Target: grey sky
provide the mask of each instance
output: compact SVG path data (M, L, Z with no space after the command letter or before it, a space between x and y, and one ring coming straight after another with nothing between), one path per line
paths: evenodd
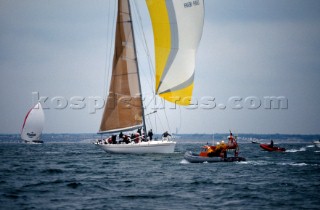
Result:
M229 98L235 96L245 98L254 96L262 101L265 96L283 96L288 99L288 109L266 109L262 106L256 109L243 108L239 110L230 108L221 109L217 106L213 109L188 109L166 110L171 132L180 127L180 133L201 133L226 132L230 129L240 133L294 133L309 134L320 133L318 122L320 111L319 105L320 101L320 26L320 2L316 0L301 1L285 0L271 0L267 1L257 0L205 0L206 9L204 31L198 52L195 80L194 97L200 101L203 96L215 97L215 104L226 104ZM1 74L0 83L0 112L1 120L0 133L19 133L26 112L32 106L32 92L37 91L43 96L48 96L49 100L56 96L62 96L69 100L73 96L105 96L106 76L105 67L110 58L106 59L106 55L110 55L110 49L114 1L40 1L30 0L24 1L0 0L0 70ZM52 108L45 110L46 120L44 133L57 132L71 133L96 132L100 124L102 110L98 110L95 114L88 114L88 107L80 110L67 109L59 110ZM152 31L144 1L137 0L150 49L153 55ZM139 60L146 59L139 44ZM149 86L143 83L145 92L150 92ZM142 70L147 65L142 61ZM160 124L157 129L162 132Z

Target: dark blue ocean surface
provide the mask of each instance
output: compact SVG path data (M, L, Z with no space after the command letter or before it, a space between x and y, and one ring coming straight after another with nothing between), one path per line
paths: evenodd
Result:
M2 135L0 141L17 143L0 143L0 209L169 209L320 209L319 193L320 183L320 148L314 147L309 140L298 143L282 142L273 141L277 144L288 149L285 153L278 153L262 151L258 144L246 143L240 143L240 155L248 159L244 162L191 164L183 159L183 155L186 150L199 151L201 145L206 142L179 139L174 154L132 155L109 154L90 143L90 135L51 135L52 142L47 135L44 144L28 144L18 143L18 135Z

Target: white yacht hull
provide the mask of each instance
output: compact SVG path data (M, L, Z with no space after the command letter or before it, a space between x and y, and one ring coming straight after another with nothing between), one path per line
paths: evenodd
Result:
M31 144L40 144L45 143L41 140L36 140L30 141L24 140L24 143Z
M144 142L129 144L96 144L100 147L105 151L107 152L114 153L121 153L136 154L157 153L173 153L175 148L176 142L170 141L150 141L148 142Z

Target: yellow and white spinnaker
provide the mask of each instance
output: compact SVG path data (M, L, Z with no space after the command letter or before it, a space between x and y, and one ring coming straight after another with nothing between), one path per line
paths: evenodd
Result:
M195 63L196 52L202 35L204 17L204 4L203 0L146 0L152 23L154 36L155 51L156 73L155 77L156 85L156 93L161 97L168 101L181 105L190 105L194 83Z

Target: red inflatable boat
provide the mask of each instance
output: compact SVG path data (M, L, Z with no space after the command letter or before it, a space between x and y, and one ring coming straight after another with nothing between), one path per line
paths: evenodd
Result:
M274 147L272 147L268 144L260 144L260 147L265 150L270 151L284 152L285 150L285 148L277 147L272 146Z

